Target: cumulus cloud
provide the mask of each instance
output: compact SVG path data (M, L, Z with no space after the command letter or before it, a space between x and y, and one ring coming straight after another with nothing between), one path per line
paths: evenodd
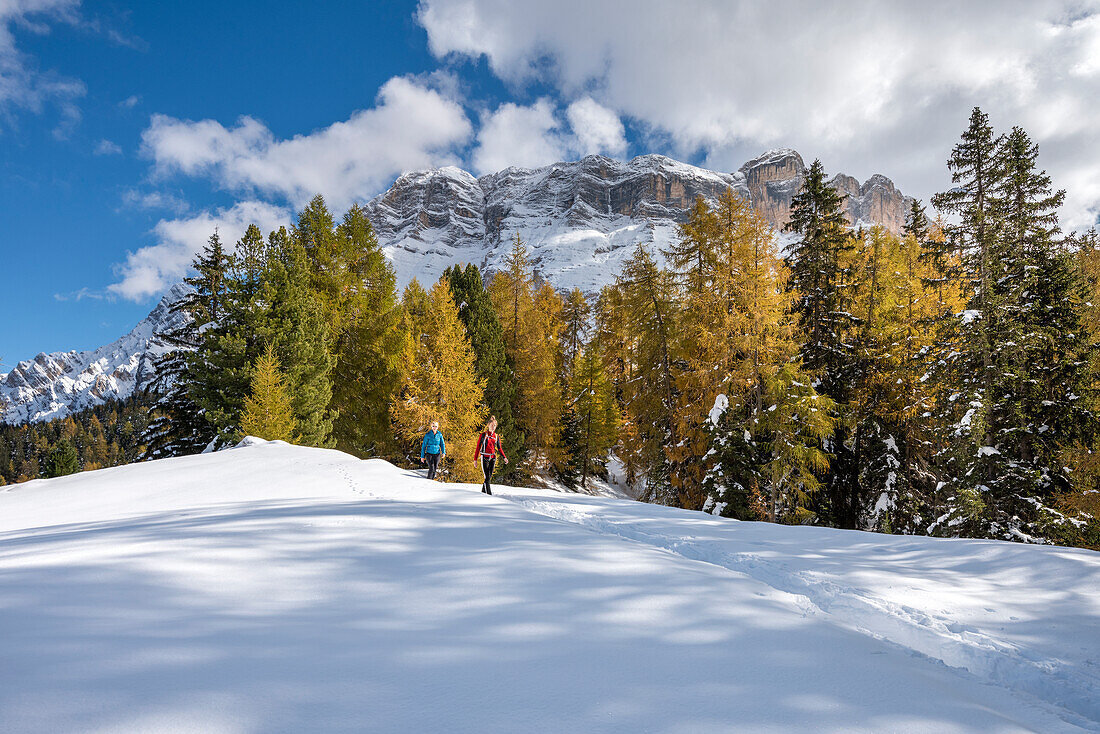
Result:
M847 3L842 12L833 4L807 0L770 3L725 3L691 0L676 3L509 0L422 0L417 14L436 57L484 57L495 74L512 85L547 84L568 101L590 96L601 106L631 118L682 157L700 155L708 165L729 169L769 146L792 145L809 157L821 157L828 168L864 177L881 170L907 191L923 196L948 185L944 162L974 106L982 106L1001 130L1020 123L1040 142L1042 163L1069 193L1062 218L1073 227L1094 222L1100 202L1100 137L1093 123L1100 115L1100 4L1095 0L999 0L995 2Z
M17 26L32 33L47 34L53 22L75 23L79 0L2 0L0 4L0 118L11 118L18 109L39 113L47 103L58 103L62 112L62 119L54 131L55 137L64 138L79 121L81 115L72 100L85 95L86 89L82 81L64 77L54 72L39 70L33 59L18 48L13 30Z
M506 102L493 111L483 114L477 138L478 143L471 156L472 167L480 174L495 172L511 166L536 167L591 153L622 155L627 147L623 123L614 112L587 97L571 103L565 111L566 124L561 120L556 105L547 97L526 106Z
M529 106L522 106L511 103L505 103L492 112L483 115L478 136L478 144L473 152L471 161L478 174L494 172L511 166L524 167L536 167L561 160L567 150L555 112L553 103L547 99L541 99Z
M180 280L187 271L195 254L199 252L216 228L223 243L230 248L243 234L249 224L256 223L265 234L291 222L291 213L288 209L260 201L248 200L214 212L203 212L193 216L161 221L153 228L157 243L128 254L125 262L118 267L119 280L107 288L109 293L133 300L141 300L161 292Z
M566 114L577 142L577 148L582 155L593 153L606 153L612 155L621 155L625 152L627 145L624 126L618 115L614 112L601 105L589 96L572 102L567 109Z
M153 160L155 173L160 176L180 175L208 177L218 186L229 191L279 197L298 208L319 192L337 209L346 208L352 201L374 195L404 170L457 163L453 149L467 141L473 128L461 106L448 95L417 80L396 76L381 87L374 107L355 112L349 119L292 139L277 139L261 121L245 116L230 128L215 120L188 121L155 114L143 136L143 150Z
M143 191L136 189L126 189L122 195L122 202L124 206L142 209L158 209L171 211L178 216L188 211L191 207L184 199L172 193L164 191Z

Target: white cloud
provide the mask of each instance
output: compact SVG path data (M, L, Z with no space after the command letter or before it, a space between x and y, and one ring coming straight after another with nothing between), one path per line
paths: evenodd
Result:
M70 300L79 302L85 299L101 300L105 297L104 293L85 287L83 287L77 290L67 293L54 293L54 299L61 302L70 301Z
M123 192L122 201L125 206L146 209L156 209L169 210L178 216L188 211L191 207L185 200L169 192L161 191L141 191L137 189L128 189Z
M118 107L122 109L132 109L138 105L141 101L141 95L132 95L118 103Z
M247 200L213 213L206 212L189 217L160 221L153 230L158 243L127 254L127 260L118 267L119 281L107 287L109 293L133 300L140 300L159 293L179 281L187 271L195 254L199 252L216 228L224 245L231 249L250 223L256 223L265 234L291 222L290 210L259 201Z
M83 96L87 90L81 81L64 77L54 72L39 70L33 60L17 47L13 27L18 26L27 31L42 34L49 33L51 23L75 23L79 0L0 0L0 118L11 118L18 109L39 113L47 103L53 102L61 106L62 118L54 130L55 137L65 138L80 120L80 113L73 100Z
M564 125L551 99L543 98L528 106L505 102L494 111L483 114L477 138L478 144L471 156L471 165L480 174L495 172L511 166L532 168L592 153L621 155L627 150L623 123L614 112L587 97L571 103L564 113L569 125Z
M143 150L153 159L156 173L164 177L175 173L210 177L219 187L235 192L254 193L283 198L296 208L321 192L335 209L345 209L352 201L374 195L404 170L457 163L452 150L469 139L472 126L461 106L445 94L416 80L395 76L380 89L375 107L355 112L347 121L337 122L313 133L279 141L263 123L251 117L241 117L231 129L214 120L187 121L156 114L143 135Z
M522 106L511 103L505 103L492 112L483 115L478 136L478 144L471 157L472 166L479 174L492 173L511 166L530 168L548 164L561 160L566 154L567 147L560 130L560 124L555 115L554 105L548 99L541 99L529 106Z
M101 139L94 151L94 155L117 155L122 153L122 150L120 146L112 141L105 139Z
M587 96L652 130L654 140L669 141L671 154L686 157L702 152L707 164L731 169L766 147L790 145L836 169L862 177L880 171L893 177L905 191L924 196L949 184L944 163L973 106L982 106L1001 130L1020 123L1041 143L1042 163L1069 193L1062 218L1073 227L1090 222L1100 205L1100 133L1093 122L1100 117L1100 3L1095 0L998 0L994 2L848 3L842 8L815 0L766 3L726 3L690 0L675 3L508 0L422 0L418 13L435 56L485 57L496 76L516 86L536 81L554 88L567 101Z
M624 126L617 114L601 105L589 96L572 102L567 109L566 114L578 144L578 150L583 155L594 153L606 153L612 155L621 155L625 152L627 145Z

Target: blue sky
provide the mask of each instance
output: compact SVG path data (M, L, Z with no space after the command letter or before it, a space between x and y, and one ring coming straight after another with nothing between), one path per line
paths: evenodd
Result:
M686 0L682 3L488 0L315 4L279 2L98 3L75 0L0 0L0 372L40 351L92 348L115 339L146 314L216 224L229 234L254 218L265 226L288 220L305 198L320 190L339 208L379 193L402 170L452 163L482 173L513 165L539 165L596 151L621 158L654 151L727 171L769 147L790 146L860 180L881 171L907 193L925 197L947 184L944 162L973 105L983 106L1001 129L1020 123L1040 142L1043 163L1069 195L1062 219L1074 228L1094 223L1100 202L1100 19L1097 2L944 3L930 12L909 4L785 2L767 4Z
M38 68L83 82L87 92L75 100L82 118L62 140L54 134L64 115L48 100L40 113L17 109L0 126L0 200L5 201L0 249L0 358L6 366L42 351L93 347L115 339L148 312L155 299L99 298L116 276L112 269L129 251L154 242L151 229L172 210L143 208L132 201L135 192L164 191L199 209L229 202L233 196L185 181L148 187L149 161L140 154L141 135L154 111L183 118L233 120L244 112L262 118L275 134L285 136L330 124L371 103L379 87L392 76L434 69L423 29L413 22L413 2L342 7L336 17L303 10L300 3L138 3L126 9L85 6L79 23L49 22L48 34L14 28L19 48ZM120 147L120 153L96 154L102 140Z

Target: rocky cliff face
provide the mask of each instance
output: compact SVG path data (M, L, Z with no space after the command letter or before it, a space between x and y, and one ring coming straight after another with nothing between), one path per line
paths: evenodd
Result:
M529 245L538 274L559 288L579 287L590 294L612 280L638 243L658 251L670 242L696 196L714 199L728 187L743 196L779 230L788 220L792 200L802 184L806 167L798 152L780 148L747 162L735 173L710 171L657 155L640 156L624 163L597 155L535 169L511 168L479 178L454 167L404 174L389 190L367 204L368 213L403 285L414 277L430 283L452 262L472 262L488 273L501 267L512 236L517 232ZM847 216L853 226L880 224L896 232L902 228L910 201L885 177L876 175L863 184L840 173L830 183L847 196Z
M147 387L155 377L153 360L165 351L165 345L155 334L177 327L185 316L171 312L171 305L187 292L187 286L179 284L163 297L155 309L129 333L112 343L93 351L40 354L32 359L20 362L8 373L0 377L0 421L14 424L65 417L71 412L102 403L113 398L124 398Z

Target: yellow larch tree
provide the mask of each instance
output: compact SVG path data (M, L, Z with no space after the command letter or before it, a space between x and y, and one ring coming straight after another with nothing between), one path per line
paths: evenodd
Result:
M397 434L408 445L411 452L418 455L420 441L433 420L438 421L447 443L449 461L449 476L460 481L473 481L481 475L472 451L485 417L484 382L477 378L474 355L447 282L441 278L428 293L414 278L405 291L403 300L406 335L405 352L405 372L399 396L392 403L391 411Z

